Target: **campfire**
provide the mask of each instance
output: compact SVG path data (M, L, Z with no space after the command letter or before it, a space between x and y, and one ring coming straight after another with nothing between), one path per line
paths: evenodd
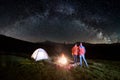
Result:
M68 70L74 67L75 67L75 65L70 63L70 59L67 59L69 58L65 56L63 52L58 58L57 56L55 63L57 67L62 68Z
M58 64L63 65L67 65L68 63L68 61L64 54L63 54L59 57L58 58L58 62L57 60Z

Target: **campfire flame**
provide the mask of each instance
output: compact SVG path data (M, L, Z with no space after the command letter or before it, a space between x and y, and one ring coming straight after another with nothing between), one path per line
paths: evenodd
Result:
M61 57L59 57L58 62L58 63L62 65L66 65L67 63L67 59L63 53Z

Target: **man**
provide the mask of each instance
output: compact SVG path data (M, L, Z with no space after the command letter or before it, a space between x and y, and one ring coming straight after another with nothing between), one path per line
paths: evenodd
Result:
M83 47L82 43L80 43L79 50L80 63L81 68L82 66L82 59L84 61L86 66L88 67L87 60L86 62L85 56L86 50L84 46Z
M78 48L77 44L75 44L72 49L72 54L74 58L74 62L76 65L77 61L78 52Z

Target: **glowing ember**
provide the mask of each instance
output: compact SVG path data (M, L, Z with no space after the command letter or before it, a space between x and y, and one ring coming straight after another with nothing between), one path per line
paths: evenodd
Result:
M58 59L58 63L64 65L68 64L67 63L67 59L64 55L63 53L62 56Z

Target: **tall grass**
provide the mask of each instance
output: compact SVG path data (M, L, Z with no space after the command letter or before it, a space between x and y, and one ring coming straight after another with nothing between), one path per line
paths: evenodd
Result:
M58 67L55 65L45 61L42 61L36 62L32 60L26 58L11 56L0 56L0 80L120 80L120 61L113 61L97 60L88 60L89 68L87 68L84 66L82 67L78 66L69 70L63 69L65 68Z

